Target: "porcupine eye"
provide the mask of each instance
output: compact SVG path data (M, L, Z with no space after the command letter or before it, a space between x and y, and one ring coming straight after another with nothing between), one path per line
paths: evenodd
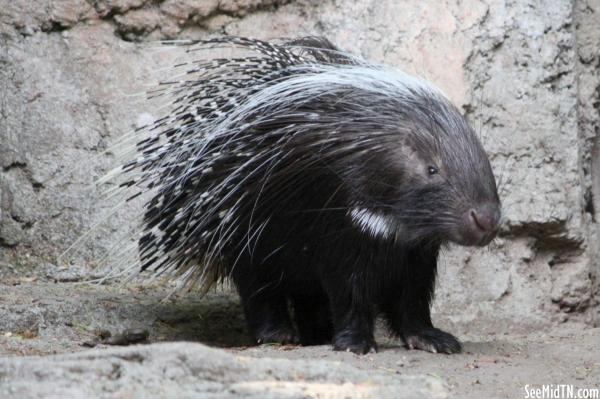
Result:
M428 173L430 176L438 174L438 170L437 168L433 166L429 166L428 169Z

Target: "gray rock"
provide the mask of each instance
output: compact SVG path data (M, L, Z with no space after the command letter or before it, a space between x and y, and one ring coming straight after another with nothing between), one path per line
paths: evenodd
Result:
M95 350L68 355L40 358L33 357L0 359L0 396L4 398L113 398L117 397L138 398L190 398L194 397L211 398L347 398L448 398L446 389L440 379L432 376L400 376L383 372L366 372L338 362L313 360L257 359L236 355L195 343L183 342L130 347L121 349Z
M211 293L200 301L194 291L163 302L168 287L130 284L126 287L72 283L43 283L20 278L9 285L0 285L0 397L20 397L13 383L27 384L25 393L50 395L54 390L64 386L67 397L90 397L87 392L101 386L107 389L122 389L114 397L135 397L137 387L140 395L153 386L169 375L185 389L194 389L199 381L181 371L181 364L190 365L186 357L181 363L164 361L162 345L145 346L144 359L161 359L165 366L158 373L155 361L146 360L139 365L110 353L104 356L98 354L112 349L106 345L126 344L141 338L151 343L170 341L194 349L198 342L223 347L236 358L254 358L243 363L250 367L266 358L284 358L290 361L278 364L276 372L254 378L235 368L217 369L224 373L215 380L215 394L234 395L219 389L231 381L230 387L242 385L244 395L248 385L262 396L266 389L278 390L271 396L296 398L299 388L305 396L328 397L350 394L378 394L382 376L399 384L426 374L449 391L448 396L467 399L522 397L525 384L536 385L554 381L576 381L579 387L594 387L599 372L600 328L587 328L581 324L569 323L519 334L493 333L486 335L459 336L464 345L463 353L449 356L404 348L401 342L379 329L376 336L380 352L363 356L331 350L331 346L251 345L246 333L239 303L227 295ZM223 357L221 350L203 351L203 361L211 368ZM133 363L135 370L121 373L125 376L135 374L135 380L115 378L108 383L114 362L120 370L129 370ZM58 361L52 355L86 350L89 345L99 350L90 355L60 357ZM414 390L392 384L392 397L414 394ZM308 378L323 369L316 360L327 360L327 369L318 381ZM165 396L178 397L184 393L178 388L162 392ZM365 380L346 368L338 370L340 364L360 370L360 376L374 376ZM86 377L95 378L97 382L85 381L80 388L78 370ZM15 356L48 356L29 358L19 363ZM54 385L43 377L48 373L57 381ZM307 366L313 374L294 371ZM128 380L126 388L114 388ZM261 374L264 369L260 365L254 371Z

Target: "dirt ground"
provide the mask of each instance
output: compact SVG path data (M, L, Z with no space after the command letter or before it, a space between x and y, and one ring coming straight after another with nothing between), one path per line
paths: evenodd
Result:
M401 375L425 374L441 378L452 398L525 398L525 385L536 386L543 384L571 384L576 388L600 388L600 330L567 323L548 331L533 331L526 335L462 335L464 353L456 355L445 355L406 350L399 342L386 336L385 331L378 331L379 353L360 356L349 353L333 352L329 346L304 347L271 345L251 346L245 332L243 319L235 295L214 293L201 300L190 293L164 302L165 290L158 286L131 284L126 287L111 285L96 285L53 281L33 276L25 278L5 278L0 285L0 356L7 357L57 354L109 347L118 344L170 341L195 341L222 348L237 355L265 358L311 359L340 361L359 369Z

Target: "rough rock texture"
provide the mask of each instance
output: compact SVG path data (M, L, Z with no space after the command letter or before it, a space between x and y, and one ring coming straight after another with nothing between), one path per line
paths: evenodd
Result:
M120 349L98 350L69 355L41 358L14 358L0 362L0 395L4 398L147 398L258 398L262 399L279 398L305 398L310 397L327 399L344 398L412 398L448 398L447 393L440 379L432 376L398 376L383 372L365 372L339 362L274 359L253 359L248 357L236 356L195 343L166 343Z
M167 295L165 289L158 286L144 288L137 286L120 287L65 283L22 283L18 280L11 280L15 286L3 285L0 295L0 334L10 337L23 337L31 339L4 340L0 346L0 356L19 355L37 355L81 350L85 347L104 343L100 338L124 336L126 331L148 331L150 342L171 341L195 341L218 347L246 346L253 343L247 334L239 303L236 299L224 294L212 294L200 300L194 294L164 302L160 301Z
M600 17L598 13L600 9L600 1L590 2L578 1L574 10L576 22L577 52L577 62L576 66L578 97L578 121L580 161L580 174L584 190L582 199L588 237L589 253L597 260L591 263L590 270L590 275L593 285L592 295L596 297L596 304L600 295L600 262L597 257L600 252L600 227L596 213L600 210L600 54ZM594 310L596 323L600 323L600 307L596 306Z
M112 209L113 203L101 202L91 183L105 171L113 158L104 152L109 143L152 115L138 95L160 68L170 65L178 54L153 51L154 45L142 42L165 38L234 34L268 39L322 33L344 48L423 76L441 86L479 130L499 178L507 222L501 237L487 249L450 248L444 255L435 310L437 319L453 326L455 332L525 331L572 319L599 324L600 248L596 211L600 208L599 117L600 91L599 65L600 0L453 1L335 0L322 1L232 0L179 1L163 0L68 0L60 1L0 0L0 261L21 273L30 272L44 262L57 263L56 257L88 230L92 234L68 260L91 270L110 249L116 238L134 222L129 208L118 210L115 218L91 230Z
M210 294L201 301L193 292L160 302L166 291L162 286L146 287L133 283L121 288L111 285L92 285L75 282L77 275L61 269L47 268L46 273L55 283L17 276L0 280L0 398L20 399L25 397L98 397L80 391L122 392L110 398L140 397L160 383L163 396L178 398L194 389L204 389L212 381L215 395L232 396L231 386L247 383L250 378L258 392L284 397L305 388L304 397L318 398L369 395L393 398L412 395L421 389L435 397L443 386L449 397L465 399L525 397L524 386L538 387L542 384L572 384L576 387L597 387L600 380L600 328L590 328L571 322L523 335L503 332L480 334L475 331L462 336L464 352L449 356L408 349L381 329L375 331L380 351L366 356L332 351L330 345L306 347L287 345L250 346L240 313L238 300L227 295ZM154 345L116 353L109 346L140 335L131 331L145 332L142 342L151 343L185 341L186 358L179 357L181 347ZM239 356L260 358L255 370L239 370ZM97 351L69 357L30 357L90 350L90 346L110 352L106 355ZM198 343L225 348L219 351L197 350ZM268 358L286 358L293 362L271 362ZM380 384L394 388L391 395ZM327 360L328 370L323 372L323 360ZM65 387L61 396L55 395L57 390ZM255 360L244 362L250 369ZM232 353L234 357L222 354L222 350ZM269 375L262 371L277 368ZM224 367L223 358L232 362ZM280 377L281 386L272 382ZM14 358L30 356L22 361Z

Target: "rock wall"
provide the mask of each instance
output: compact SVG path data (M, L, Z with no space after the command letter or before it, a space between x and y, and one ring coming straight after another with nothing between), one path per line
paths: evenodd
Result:
M106 171L113 160L107 146L146 118L150 112L136 94L175 56L153 51L150 41L168 38L197 38L223 34L268 38L323 34L343 48L433 80L467 114L481 136L498 176L506 219L502 235L487 249L450 248L444 252L435 307L436 318L460 331L481 332L531 329L569 320L600 324L600 247L597 212L600 207L600 145L599 141L600 85L600 0L439 1L349 0L59 0L0 0L0 266L25 274L50 262L86 232L93 233L67 260L92 267L109 251L117 236L134 222L130 208L120 209L110 221L92 229L112 209L113 202L100 201L92 182Z

